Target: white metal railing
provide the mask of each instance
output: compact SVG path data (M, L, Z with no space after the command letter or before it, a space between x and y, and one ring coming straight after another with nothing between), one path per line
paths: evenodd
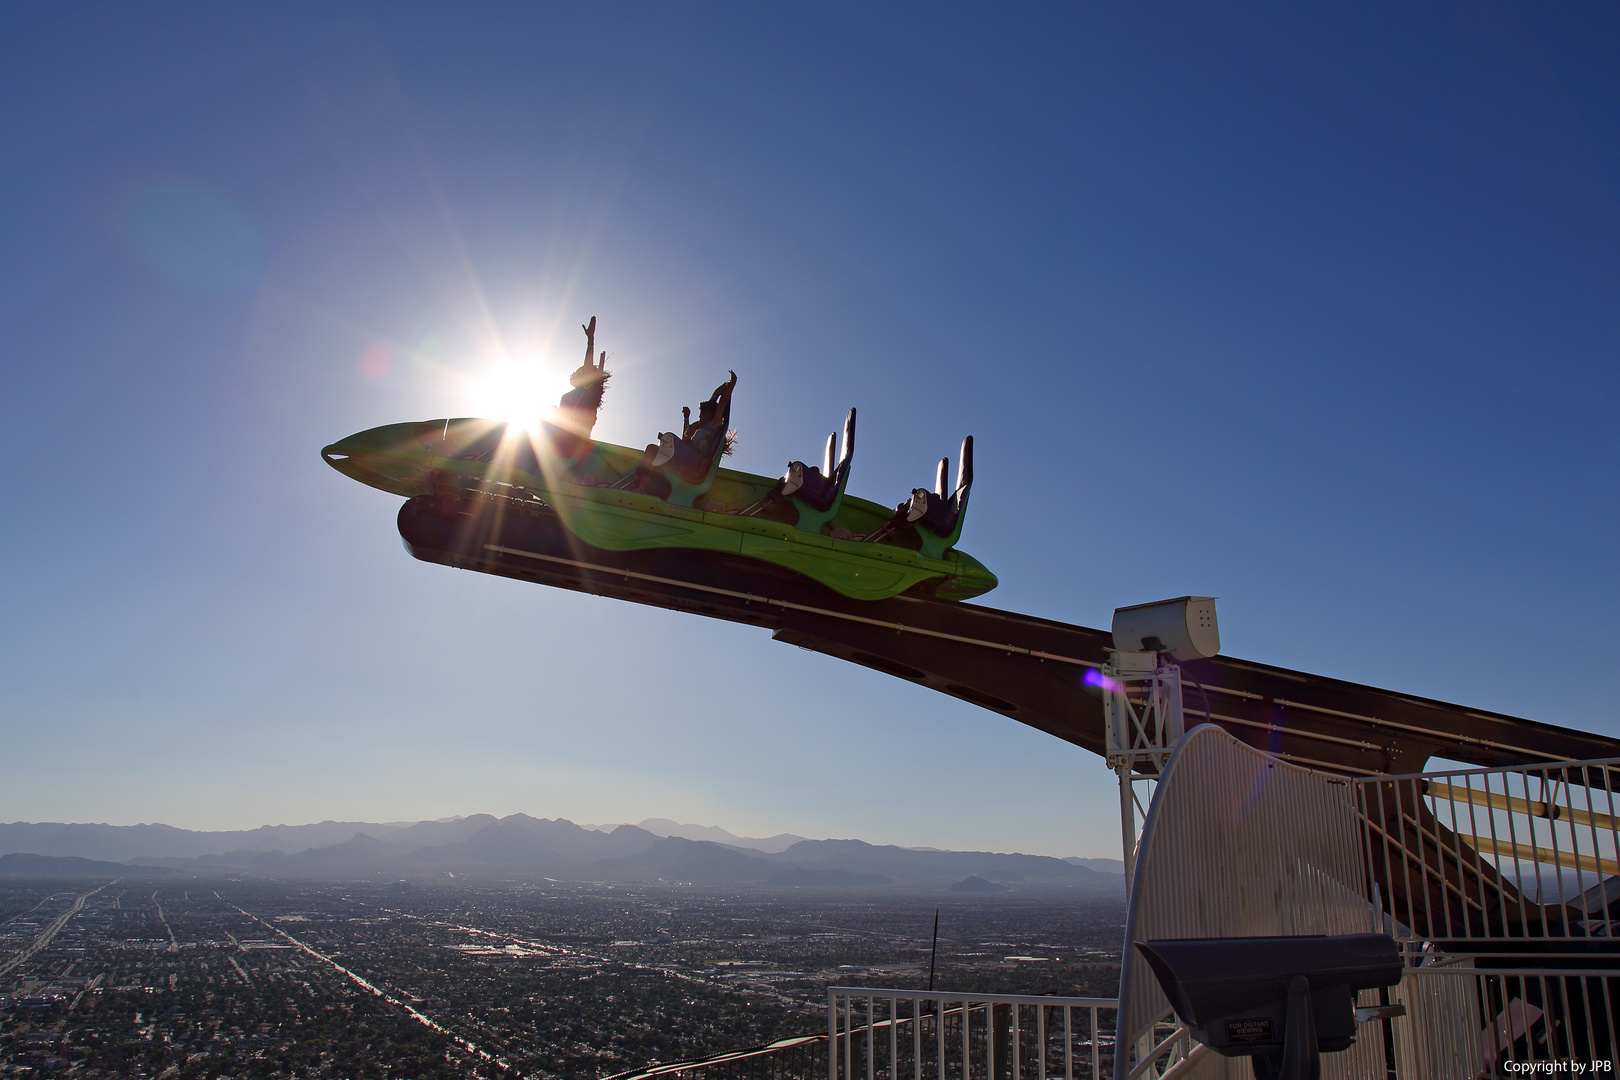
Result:
M1059 1080L1096 1080L1113 1072L1115 999L831 987L828 991L828 1080Z
M828 1040L827 1035L819 1034L785 1038L765 1045L717 1053L698 1058L645 1066L604 1077L603 1080L738 1080L816 1080L823 1071L823 1060Z
M1368 875L1387 898L1398 936L1407 940L1447 939L1612 938L1610 906L1620 899L1616 795L1606 785L1620 779L1620 759L1501 769L1466 769L1357 780L1355 787L1367 834Z
M1363 826L1366 875L1382 929L1401 942L1413 965L1402 986L1409 1022L1395 1025L1395 1054L1402 1076L1505 1074L1527 1063L1620 1058L1620 872L1620 828L1613 785L1620 780L1620 758L1500 769L1463 769L1357 780L1353 785Z

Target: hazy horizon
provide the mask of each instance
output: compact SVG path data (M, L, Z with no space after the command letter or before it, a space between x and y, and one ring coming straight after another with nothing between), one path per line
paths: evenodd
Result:
M123 828L164 827L199 833L248 833L266 829L297 829L325 825L383 826L390 828L403 828L427 822L445 824L486 816L501 821L527 812L515 811L507 816L480 812L452 815L431 819L400 819L384 821L372 818L330 819L296 822L262 822L254 826L225 828L203 828L166 821L134 821L130 822L31 820L0 821L0 827L11 825L47 826L52 825ZM563 815L526 814L531 818L567 822L587 830L608 833L622 826L639 828L661 836L683 836L687 833L727 833L732 841L767 841L781 837L791 837L795 840L858 840L880 843L858 835L820 837L789 831L760 836L738 832L721 825L674 821L666 818L645 818L637 822L594 823L575 821ZM970 848L959 845L942 847L887 841L881 843L919 851L935 850L946 851L991 850ZM1058 855L1051 852L1018 852L1060 858L1088 858L1092 861L1119 861L1111 856ZM696 834L690 839L711 839ZM760 848L769 851L778 851L782 848Z

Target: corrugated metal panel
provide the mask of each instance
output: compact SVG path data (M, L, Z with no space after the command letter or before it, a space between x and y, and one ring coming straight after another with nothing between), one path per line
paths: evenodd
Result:
M1120 1041L1142 1044L1172 1011L1133 943L1152 939L1361 933L1378 929L1363 888L1366 878L1359 817L1349 780L1285 763L1248 747L1217 726L1195 727L1179 743L1159 781L1139 842L1127 924L1120 997ZM1357 1080L1384 1072L1385 1055L1381 1026L1368 1023L1352 1050L1322 1057L1325 1080ZM1207 1054L1179 1076L1248 1078L1248 1061ZM1134 1068L1121 1053L1115 1077L1126 1080ZM1175 1063L1172 1055L1161 1060L1161 1068Z

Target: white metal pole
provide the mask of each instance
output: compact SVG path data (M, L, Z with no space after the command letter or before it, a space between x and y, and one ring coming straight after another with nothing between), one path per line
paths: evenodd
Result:
M1123 761L1116 769L1119 779L1121 829L1125 884L1128 892L1134 879L1134 867L1136 848L1135 805L1131 764Z

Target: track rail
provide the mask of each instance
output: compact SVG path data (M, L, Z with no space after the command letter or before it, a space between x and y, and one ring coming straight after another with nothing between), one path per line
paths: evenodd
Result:
M406 548L416 559L761 627L775 639L874 669L980 705L1098 754L1104 753L1104 720L1099 693L1081 680L1085 669L1101 666L1112 643L1109 632L997 609L909 595L873 602L853 601L789 571L722 553L671 551L613 552L582 545L545 508L498 497L455 499L426 497L407 500L397 521ZM1218 657L1183 664L1188 718L1209 719L1249 745L1303 765L1354 776L1418 771L1432 755L1489 768L1620 756L1618 739L1236 658Z

